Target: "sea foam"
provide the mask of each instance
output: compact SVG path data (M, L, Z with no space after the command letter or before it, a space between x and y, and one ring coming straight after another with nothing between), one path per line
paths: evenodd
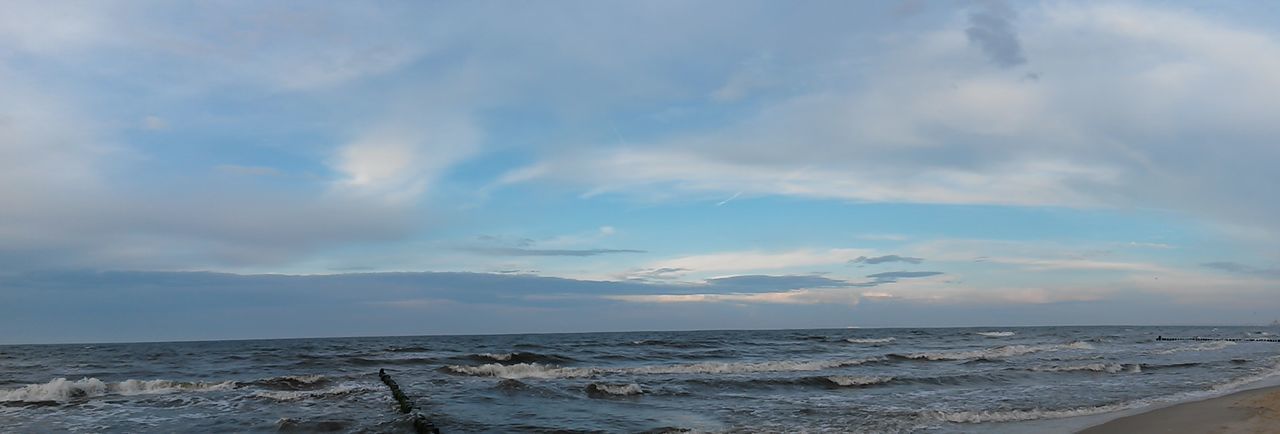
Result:
M1017 333L1010 331L997 331L993 332L980 332L974 333L981 336L990 337L1006 337L1013 336Z
M1186 346L1177 347L1159 351L1155 354L1163 354L1161 355L1173 354L1181 352L1188 352L1211 351L1221 350L1238 344L1232 341L1213 341L1209 342L1204 342Z
M1093 349L1091 345L1085 342L1075 342L1068 344L1040 345L1012 345L974 350L916 353L898 356L910 359L939 361L946 360L993 359L1005 358L1045 351L1078 350Z
M576 378L589 377L607 374L627 374L644 375L667 374L724 374L770 372L812 371L857 365L882 359L864 359L821 360L811 361L775 361L730 363L714 362L687 364L643 366L619 368L563 367L533 363L524 363L507 365L495 364L488 364L477 366L467 366L453 365L445 367L446 372L477 376L489 376L501 378Z
M626 384L618 384L592 383L586 387L586 392L590 395L604 395L623 396L638 395L645 392L640 385L634 383Z
M867 386L886 383L895 379L891 376L878 377L872 376L829 376L823 378L834 385L844 387L852 387Z
M1092 364L1057 366L1040 366L1031 368L1032 371L1043 372L1075 372L1084 371L1114 373L1126 372L1135 373L1141 372L1141 365L1137 364L1123 364L1115 363L1111 364L1103 363L1092 363Z
M857 344L881 344L894 342L896 339L893 337L888 337L886 338L850 338L846 339L847 342Z
M158 394L185 391L205 391L228 390L236 387L236 383L232 381L218 383L180 382L165 380L128 380L117 383L108 383L95 378L84 378L73 381L61 377L47 383L39 384L30 384L17 389L7 390L0 390L0 401L38 402L43 401L63 401L114 394L123 395Z

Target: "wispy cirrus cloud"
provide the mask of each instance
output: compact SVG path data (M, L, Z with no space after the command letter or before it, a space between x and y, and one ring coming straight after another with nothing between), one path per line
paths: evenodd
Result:
M913 264L919 264L923 262L924 258L894 255L885 255L883 256L870 257L862 256L849 261L850 264L863 264L874 265L884 263L892 263L899 262Z
M513 247L467 247L462 250L474 253L504 256L569 256L578 257L593 256L611 254L634 253L648 253L644 250L626 249L537 249Z

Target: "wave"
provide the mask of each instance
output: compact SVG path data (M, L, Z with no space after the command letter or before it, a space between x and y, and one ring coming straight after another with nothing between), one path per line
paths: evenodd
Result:
M624 384L590 383L585 389L588 395L593 396L625 396L638 395L644 393L644 390L636 383Z
M1007 422L1060 418L1091 415L1126 410L1166 402L1177 402L1216 396L1231 392L1250 384L1280 376L1280 355L1269 359L1273 362L1271 366L1245 376L1211 386L1202 390L1190 391L1164 396L1090 407L1081 407L1062 409L1037 409L982 411L961 411L955 412L937 411L928 414L939 420L962 423Z
M1011 422L1063 418L1099 414L1124 410L1143 405L1137 402L1125 402L1121 403L1089 407L1080 407L1061 409L1044 409L1038 408L1028 409L978 411L933 411L925 414L936 419L949 422L964 423Z
M1013 336L1017 333L1010 331L997 331L993 332L980 332L974 333L981 336L990 337L1006 337Z
M1280 356L1274 356L1268 359L1272 363L1270 366L1248 375L1242 376L1229 381L1212 386L1210 390L1214 392L1221 392L1234 390L1244 386L1264 380L1268 380L1280 376Z
M39 384L30 384L17 389L7 390L0 390L0 401L36 402L41 401L66 401L108 395L133 395L170 393L184 391L212 391L233 389L238 385L233 381L217 383L189 382L178 382L166 380L128 380L117 383L108 383L95 378L83 378L72 382L64 378L57 378L47 383Z
M987 360L1005 358L1039 352L1050 351L1093 349L1093 346L1085 342L1074 342L1069 344L1039 345L1012 345L981 349L980 350L950 351L932 353L892 354L888 357L905 359L938 361L983 359Z
M344 384L321 390L303 391L260 391L255 393L253 397L264 398L284 402L308 399L320 399L366 392L376 390L366 385Z
M510 392L515 391L526 390L530 388L529 385L518 380L512 379L503 379L494 386L498 390Z
M881 344L894 342L896 339L893 337L888 337L886 338L847 338L846 341L850 343L859 344Z
M427 348L422 346L413 346L397 347L393 346L386 349L385 351L392 352L424 352L431 351Z
M892 381L895 378L891 376L880 377L866 376L830 376L822 378L827 382L842 387L861 387L882 384Z
M343 360L346 363L357 366L407 365L411 365L432 364L440 362L434 358L424 357L402 357L380 358L350 357ZM308 363L304 359L303 363L297 364L301 366L326 366L328 362L316 362Z
M286 376L276 377L253 381L246 384L281 390L304 390L313 389L329 382L328 378L322 375L302 375L300 376Z
M511 364L522 363L532 363L555 364L572 362L574 359L567 357L556 355L546 355L529 352L513 352L511 353L486 353L474 354L467 356L469 359L488 362L511 363Z
M721 346L719 343L713 343L701 341L672 341L657 339L643 339L630 342L631 345L650 346L663 346L675 348L717 348Z
M1030 368L1030 370L1038 372L1079 372L1081 371L1094 372L1118 373L1123 372L1137 373L1141 372L1143 364L1123 364L1115 363L1111 364L1101 363L1091 363L1093 364L1057 366L1043 366Z
M857 365L882 359L869 359L822 360L816 361L787 361L741 362L734 363L712 362L689 364L644 366L620 368L564 367L534 363L523 363L506 365L494 363L477 366L450 365L442 368L445 372L466 375L505 378L580 378L611 374L653 375L658 374L724 374L770 372L812 371Z
M1224 349L1228 347L1236 345L1238 343L1231 341L1213 341L1211 342L1199 343L1192 345L1167 349L1165 350L1158 351L1155 353L1164 355L1182 352L1214 351Z

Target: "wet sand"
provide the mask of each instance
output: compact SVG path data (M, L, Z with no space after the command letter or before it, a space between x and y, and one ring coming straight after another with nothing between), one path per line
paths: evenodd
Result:
M1201 433L1229 434L1244 433L1280 433L1280 386L1240 392L1217 398L1180 404L1118 419L1080 431L1080 434L1092 434Z

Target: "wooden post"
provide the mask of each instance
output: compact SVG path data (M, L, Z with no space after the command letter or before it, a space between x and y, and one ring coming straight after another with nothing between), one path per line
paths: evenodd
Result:
M393 398L397 401L399 411L404 414L411 414L413 418L413 424L415 431L419 434L440 434L439 429L432 424L425 416L418 412L414 411L415 407L412 402L403 392L398 385L390 375L386 373L385 369L379 369L379 376L382 382L388 386L392 393Z

